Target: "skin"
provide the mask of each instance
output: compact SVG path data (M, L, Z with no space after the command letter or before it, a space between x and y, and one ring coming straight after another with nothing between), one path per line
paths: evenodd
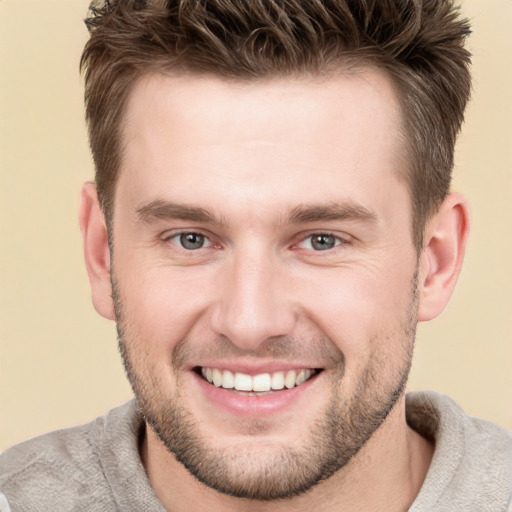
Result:
M449 196L425 228L425 246L419 255L412 244L410 201L400 143L401 113L390 82L381 73L369 70L359 74L334 76L320 81L302 77L238 84L211 77L149 75L135 85L128 105L124 135L126 147L116 192L113 225L113 257L109 251L105 226L93 184L84 185L80 215L86 261L96 309L106 318L117 319L139 399L158 414L169 402L182 408L207 450L223 461L235 476L243 472L253 476L271 464L275 453L299 452L312 443L319 417L336 409L347 424L360 403L377 410L409 370L416 320L429 320L441 312L448 301L460 269L468 230L468 211L465 199L455 193ZM407 510L421 487L433 453L433 445L408 428L405 419L405 403L402 390L397 402L366 443L335 474L304 492L279 501L256 501L229 496L199 482L174 458L149 425L141 447L141 456L155 493L168 510L178 511L196 508L231 510L356 510ZM324 370L285 407L269 414L253 415L249 408L236 414L213 402L199 385L194 366L222 367L224 363L262 369L287 364ZM206 246L191 251L180 246L180 232L197 232L208 239ZM325 252L311 246L311 234L332 234L337 245ZM187 218L176 204L209 211L211 218ZM117 311L112 301L111 277L116 285Z

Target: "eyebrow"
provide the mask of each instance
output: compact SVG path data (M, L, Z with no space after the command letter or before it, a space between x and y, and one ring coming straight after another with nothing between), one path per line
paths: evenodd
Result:
M325 221L342 221L349 220L373 223L377 222L377 216L374 212L359 204L351 202L329 203L325 205L299 205L290 212L286 219L285 224L300 224ZM142 205L136 210L139 218L144 222L151 222L157 220L180 220L221 225L225 225L227 223L207 209L158 199Z
M137 213L140 219L145 222L150 222L156 220L171 220L175 219L194 222L218 224L223 224L222 220L218 218L211 212L206 209L162 200L155 200L137 208Z
M348 220L361 221L371 223L377 222L377 216L374 212L359 204L351 202L344 202L342 203L329 203L325 205L300 205L293 209L288 218L288 223L294 224L307 223L321 221L343 221Z

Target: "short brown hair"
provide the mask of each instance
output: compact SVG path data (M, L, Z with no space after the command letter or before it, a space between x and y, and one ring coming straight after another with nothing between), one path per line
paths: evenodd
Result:
M107 220L111 219L115 187L122 155L122 121L128 96L136 80L147 73L168 70L187 73L212 74L231 79L240 80L297 74L325 74L349 66L382 68L393 81L403 112L403 134L406 141L413 214L413 239L417 249L421 248L424 225L449 192L453 162L454 147L470 92L470 55L463 45L470 31L469 22L459 18L458 11L451 0L106 0L100 5L93 1L86 23L91 34L81 58L81 69L85 71L85 100L90 142L96 169L96 183L101 204Z

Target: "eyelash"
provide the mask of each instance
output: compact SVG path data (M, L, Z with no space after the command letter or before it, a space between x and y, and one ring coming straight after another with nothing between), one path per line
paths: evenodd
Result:
M327 252L333 250L337 247L348 243L347 239L338 235L336 235L330 232L315 232L309 234L305 237L300 240L296 245L298 248L304 248L299 246L309 241L310 247L305 248L316 252ZM315 237L318 241L321 237L328 238L332 238L334 242L333 246L315 250L313 246Z
M169 235L164 238L164 242L170 242L184 250L192 252L197 250L212 246L213 244L209 237L201 232L193 231L182 231L177 233L173 233ZM193 236L200 237L207 244L197 248L195 249L190 249L183 246L183 237L187 236Z
M313 251L314 252L328 252L340 246L350 242L344 237L328 232L320 232L322 231L310 233L306 236L301 238L297 243L293 244L293 248L300 248ZM215 245L209 236L197 231L182 231L175 233L173 233L163 238L163 242L170 242L179 247L179 248L188 252L193 252L200 249L204 249ZM185 236L195 236L200 238L203 243L200 247L192 248L185 248L183 244ZM316 237L318 242L321 237L327 238L331 238L335 241L333 246L315 250L314 246L314 237ZM310 247L301 247L302 244L307 243L308 239ZM203 245L205 241L207 245Z

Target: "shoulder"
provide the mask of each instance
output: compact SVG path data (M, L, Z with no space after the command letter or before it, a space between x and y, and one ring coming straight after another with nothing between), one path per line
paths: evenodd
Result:
M6 495L13 510L44 510L42 503L46 500L54 500L58 497L58 504L70 504L69 510L80 510L76 505L82 498L88 500L95 496L104 496L109 486L103 475L101 455L103 439L108 429L108 424L131 416L135 407L133 402L129 402L86 424L59 430L42 435L13 446L0 455L0 491ZM48 501L47 506L54 506Z
M469 456L477 454L502 454L504 462L512 465L512 433L489 421L469 416L453 399L446 395L430 391L408 393L406 406L408 423L423 436L435 439L437 448L448 448Z
M424 506L410 510L434 510L438 511L459 510L484 512L488 511L507 510L512 506L512 433L488 421L467 415L459 405L448 396L432 392L418 392L407 395L407 419L411 427L423 435L435 440L435 453L425 482L415 504Z

